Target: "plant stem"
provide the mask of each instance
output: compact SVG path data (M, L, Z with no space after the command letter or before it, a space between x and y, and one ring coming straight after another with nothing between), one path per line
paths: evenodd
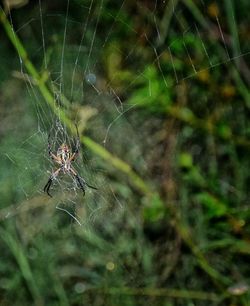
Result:
M106 294L111 295L125 295L144 296L148 296L155 297L164 296L173 298L192 299L205 300L216 301L220 301L224 298L219 296L214 293L210 293L199 291L183 290L163 288L139 288L123 287L121 288L92 288L88 289L91 291L95 291Z

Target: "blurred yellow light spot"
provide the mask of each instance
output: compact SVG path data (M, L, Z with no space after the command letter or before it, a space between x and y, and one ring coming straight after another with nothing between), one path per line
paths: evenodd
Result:
M226 98L230 98L234 96L235 96L236 92L235 87L231 85L225 85L223 86L222 86L221 90L221 94Z
M197 77L201 82L208 83L210 79L210 75L208 70L202 70L197 73Z
M245 224L245 220L240 220L239 223L241 227L245 226L246 222Z
M115 266L116 265L112 262L108 262L106 265L106 269L110 271L114 270Z
M161 55L161 60L165 63L169 62L171 60L170 53L165 51L165 53L164 51Z
M207 12L208 10L208 15L213 18L217 18L215 17L219 16L220 13L219 8L217 4L218 3L212 2L208 7Z
M231 218L230 221L230 223L234 232L239 233L241 232L243 227L244 227L246 223L245 220L241 219L239 219Z
M249 292L249 285L245 283L240 283L236 284L228 288L227 290L230 294L235 295L241 295L247 292L248 290Z

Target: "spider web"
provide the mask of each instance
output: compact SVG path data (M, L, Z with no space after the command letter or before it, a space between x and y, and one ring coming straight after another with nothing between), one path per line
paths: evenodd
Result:
M249 52L246 46L241 47L236 35L235 41L230 41L222 26L216 2L210 7L202 1L189 24L185 24L183 18L192 8L192 3L188 1L181 4L174 0L166 2L155 1L147 6L140 2L136 3L136 9L145 16L145 29L137 28L136 23L132 24L125 14L130 2L125 0L117 4L117 10L114 15L109 9L108 3L104 1L88 1L80 2L67 0L57 8L47 5L46 9L41 1L34 12L34 16L18 22L18 12L8 9L12 27L16 34L20 36L31 60L38 63L50 90L53 95L54 111L44 102L32 76L27 72L23 59L19 55L20 67L13 75L26 83L26 96L35 111L37 128L35 132L29 134L18 146L17 152L6 152L6 157L14 162L16 154L22 153L26 157L19 163L27 166L17 177L19 196L27 200L36 195L43 196L42 188L54 167L47 154L47 145L48 133L52 135L52 146L55 153L62 142L74 147L75 136L61 117L62 113L70 114L72 127L77 124L81 134L87 133L97 142L116 155L122 157L125 148L130 147L125 158L132 165L140 164L144 172L142 176L147 177L147 166L141 152L145 149L141 146L142 137L146 137L146 132L136 130L136 109L152 103L149 107L154 108L153 102L157 99L157 95L165 95L166 105L174 98L170 90L181 83L194 79L206 79L208 73L221 66L243 67ZM77 162L76 167L82 177L91 184L99 187L99 192L94 192L88 189L86 199L82 199L80 190L72 177L60 176L51 188L56 206L63 209L65 205L76 208L82 203L90 207L92 216L103 210L113 202L120 207L122 201L114 194L112 185L105 178L110 168L104 169L101 157L82 147L80 157ZM122 27L126 28L126 35L136 42L134 47L119 46L114 37L120 34ZM166 92L158 92L155 76L159 72ZM152 51L143 61L139 60L143 46ZM30 182L26 177L26 171L30 173L34 168L33 184L34 188L30 189ZM51 26L51 20L61 26L61 32L56 34ZM30 48L25 33L30 34L36 41ZM214 23L208 24L204 17L210 11ZM175 40L171 39L175 28L181 29L182 35L178 34ZM71 11L77 6L79 10L78 16L72 16ZM130 94L139 87L140 96ZM110 71L104 73L102 68L105 64ZM130 73L125 71L131 69L131 64L136 66ZM233 15L234 25L237 30L236 17ZM56 201L59 194L65 199ZM186 66L186 73L184 76L182 66ZM75 216L74 212L69 212L71 216ZM206 35L212 38L207 40ZM200 59L194 62L193 58Z
M173 98L168 90L186 80L197 78L206 78L206 72L223 65L235 65L242 68L249 53L246 47L230 41L224 31L217 13L217 3L211 8L201 0L194 24L187 24L183 22L182 14L189 14L192 3L188 1L186 5L173 1L153 2L148 6L138 1L136 9L140 12L145 11L145 15L148 19L145 23L145 29L137 29L135 24L131 24L124 12L129 4L126 0L119 2L115 15L110 11L107 3L103 1L93 1L78 2L65 1L56 10L51 5L45 12L41 0L32 17L28 16L16 29L15 22L16 15L9 7L8 11L14 32L21 37L31 59L38 62L54 98L54 107L58 110L54 113L44 102L31 76L27 73L23 59L19 57L21 69L15 72L15 76L24 80L27 92L36 114L37 130L25 139L20 146L27 156L24 162L28 171L36 165L35 184L33 191L25 189L25 172L18 177L18 185L25 199L36 193L42 195L41 182L50 175L52 168L46 151L48 132L53 133L52 144L55 153L61 143L65 142L74 145L74 137L61 118L61 109L71 114L72 126L78 124L81 134L88 133L100 144L121 157L123 149L127 146L137 148L128 153L127 160L134 162L138 158L146 172L146 165L138 144L141 140L140 134L133 125L137 118L129 115L136 109L147 104L149 100L157 99L157 95L165 95L166 105ZM83 149L77 168L86 179L98 186L105 186L105 178L98 174L98 166L103 167L99 156L86 157ZM66 197L70 190L73 197L70 202L76 204L79 193L77 186L71 177L68 181L61 177L53 184L52 190L62 192ZM133 39L137 43L131 48L117 45L115 36L119 35L122 27L126 28L125 36ZM119 80L120 65L130 68L138 61L133 73L123 76L126 81ZM30 48L25 36L33 30L38 31L35 45ZM155 73L160 73L166 91L158 92L155 81ZM168 37L171 33L170 20L174 28L178 27L183 33L168 42ZM151 51L151 55L140 61L140 49L144 45ZM214 23L206 24L202 17L208 12L209 7ZM51 19L56 24L61 25L61 32L56 34L51 26ZM72 17L71 11L77 6L79 10L78 16ZM33 140L37 138L41 139L38 152ZM187 67L187 75L180 75L183 64ZM140 96L128 94L139 87ZM199 52L199 61L194 63L194 52ZM109 70L105 75L102 70L105 61ZM207 42L205 36L214 34L214 38ZM197 50L192 49L193 40L196 40ZM115 141L122 137L123 143ZM11 154L7 153L8 159L12 159ZM109 189L109 195L111 187L107 186L103 189ZM129 137L123 135L124 129ZM235 28L238 29L234 16ZM214 27L210 32L208 27ZM112 69L116 70L112 76ZM95 197L94 192L89 192ZM152 30L146 30L150 26Z

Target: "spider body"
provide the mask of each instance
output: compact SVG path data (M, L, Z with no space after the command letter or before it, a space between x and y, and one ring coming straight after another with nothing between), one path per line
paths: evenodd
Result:
M49 190L54 180L56 179L60 172L63 172L63 174L67 174L72 175L83 192L84 196L85 194L85 186L89 187L93 189L98 189L86 183L86 181L78 175L75 169L73 168L72 163L76 158L79 152L80 144L80 142L78 138L75 151L72 154L72 151L67 144L63 143L58 149L56 154L55 155L52 151L50 142L48 140L48 151L51 158L55 163L59 165L59 169L58 167L55 171L53 171L47 183L44 188L44 192L45 192L51 197L52 197L50 193L49 194Z
M66 144L63 144L58 148L56 156L55 155L56 159L55 161L60 165L63 172L66 173L70 171L71 167L71 163L74 159L74 156L69 148ZM73 155L73 160L72 158Z

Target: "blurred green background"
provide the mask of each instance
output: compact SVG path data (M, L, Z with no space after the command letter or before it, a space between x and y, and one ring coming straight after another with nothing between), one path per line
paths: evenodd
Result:
M0 211L0 305L122 305L155 305L160 306L183 305L250 305L249 285L250 219L249 187L250 111L249 75L250 26L249 19L250 2L246 0L202 1L183 0L111 1L72 0L68 1L6 1L2 2L0 13L1 71L0 77L1 139L0 188L1 192ZM81 151L75 166L79 174L98 190L87 189L85 198L72 178L63 174L51 186L52 199L43 193L43 188L55 166L49 159L47 150L49 133L54 153L65 140L74 150L76 135L75 123L81 136Z

